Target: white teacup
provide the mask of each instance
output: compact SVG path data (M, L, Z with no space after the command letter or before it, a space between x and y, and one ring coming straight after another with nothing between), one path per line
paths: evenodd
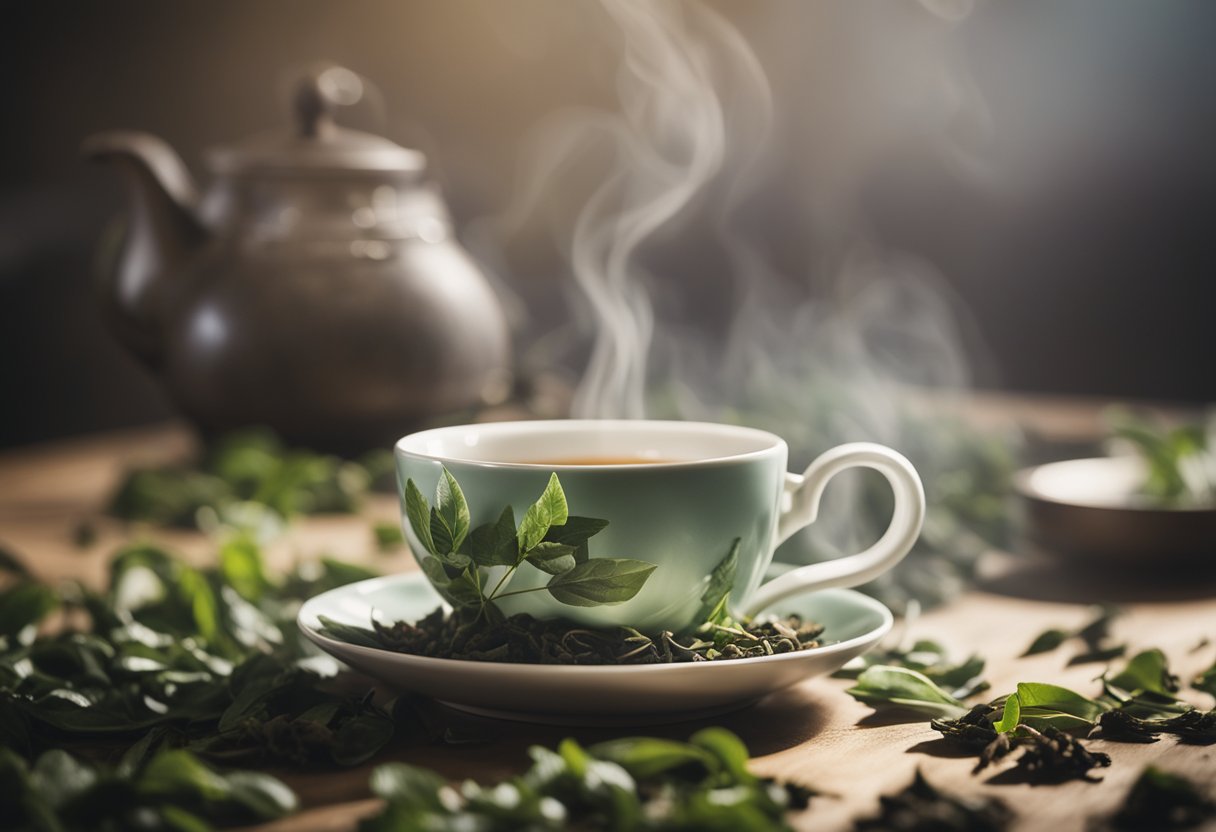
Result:
M713 571L738 540L736 576L729 603L735 613L752 614L786 597L825 588L854 586L871 580L901 561L916 541L926 512L923 488L916 471L902 454L874 443L849 443L825 452L800 475L786 472L788 447L782 438L762 430L718 424L668 421L565 420L477 424L427 430L404 437L396 445L397 473L402 492L411 478L424 494L433 494L444 466L455 476L470 506L472 528L495 520L508 504L518 521L556 472L573 515L606 519L609 525L589 540L589 557L632 558L657 565L637 595L623 603L601 606L568 606L544 591L514 593L497 603L506 615L525 612L542 619L563 618L593 626L626 625L647 631L680 630L693 624ZM857 554L797 568L761 584L777 545L815 520L825 484L837 473L851 467L869 467L885 475L894 493L894 513L888 529L873 546ZM551 576L525 562L510 579L512 591L544 586ZM427 550L407 519L402 522L411 549L424 561Z

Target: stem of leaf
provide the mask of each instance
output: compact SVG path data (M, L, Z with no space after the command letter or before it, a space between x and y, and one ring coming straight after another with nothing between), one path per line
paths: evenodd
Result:
M505 571L486 600L491 601L498 597L497 593L502 587L507 580L514 572L518 567L518 563Z
M509 592L502 593L501 595L495 596L495 599L499 599L521 594L544 590L548 588L547 586L542 586L538 587L532 587L532 588L516 590Z

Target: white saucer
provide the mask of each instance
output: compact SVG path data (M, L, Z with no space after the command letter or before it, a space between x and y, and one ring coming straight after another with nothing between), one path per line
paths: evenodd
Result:
M345 643L319 634L320 616L355 626L369 627L373 611L380 622L419 619L442 602L421 573L411 572L363 581L329 591L304 602L296 620L303 633L323 650L351 666L394 687L427 695L461 710L501 718L564 725L641 725L694 719L743 707L766 695L812 677L830 674L878 642L892 626L892 613L878 601L851 590L833 589L785 600L770 610L782 614L797 614L825 625L825 646L794 653L736 660L640 666L562 666L484 662L422 657Z

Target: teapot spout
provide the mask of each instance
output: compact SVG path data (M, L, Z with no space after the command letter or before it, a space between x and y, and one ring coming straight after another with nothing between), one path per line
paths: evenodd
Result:
M103 293L110 321L120 339L143 360L155 367L161 351L161 324L165 280L172 280L171 273L203 245L209 235L197 212L197 195L189 173L179 156L162 140L147 133L116 131L93 135L85 141L82 151L86 158L117 164L127 185L130 207L125 240L116 265L111 267Z

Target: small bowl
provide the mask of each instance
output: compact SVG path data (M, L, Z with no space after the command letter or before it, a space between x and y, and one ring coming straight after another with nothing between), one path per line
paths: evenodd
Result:
M1182 563L1206 562L1216 566L1216 504L1165 506L1137 493L1146 473L1143 463L1135 457L1071 459L1024 469L1016 474L1013 482L1025 505L1025 534L1030 541L1051 552L1093 561L1143 564L1145 558Z

